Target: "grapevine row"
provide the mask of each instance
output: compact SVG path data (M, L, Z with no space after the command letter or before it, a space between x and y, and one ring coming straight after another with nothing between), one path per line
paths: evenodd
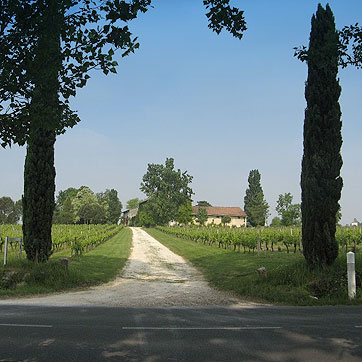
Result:
M57 224L52 226L52 247L54 253L66 249L70 249L76 255L89 251L107 240L119 232L121 227L116 225L61 225ZM22 237L22 225L0 225L0 251L2 253L6 237ZM9 242L9 253L18 249L18 244L15 242Z
M263 228L237 228L201 226L167 226L163 227L158 227L159 230L178 237L187 239L207 245L215 245L221 248L237 250L240 251L242 247L245 254L246 250L254 252L257 249L267 251L280 251L285 250L289 253L291 251L295 252L302 251L301 228L273 228L269 227ZM362 229L354 227L337 227L336 239L339 246L342 250L347 251L352 250L356 251L362 246Z

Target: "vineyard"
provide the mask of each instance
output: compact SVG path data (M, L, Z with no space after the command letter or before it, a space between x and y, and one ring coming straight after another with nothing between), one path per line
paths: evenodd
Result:
M61 225L57 224L52 226L52 239L53 253L55 253L66 249L70 249L71 254L78 255L87 252L101 244L119 232L122 227L115 225ZM6 237L17 238L22 238L22 225L0 225L0 252L2 254ZM10 241L8 253L13 253L18 252L19 246L17 242Z
M182 238L202 243L209 246L214 245L220 248L229 249L240 252L242 247L244 254L246 251L253 252L256 250L271 251L269 252L280 251L293 252L302 251L301 228L273 228L269 227L263 228L237 228L201 226L174 226L170 227L158 227L158 229L166 233ZM362 247L362 228L352 227L337 227L336 239L341 250L346 251L359 251Z

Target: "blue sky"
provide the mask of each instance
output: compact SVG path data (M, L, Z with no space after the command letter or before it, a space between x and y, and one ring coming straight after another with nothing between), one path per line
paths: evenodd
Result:
M242 40L237 40L227 33L217 35L208 29L202 0L156 0L152 9L129 25L133 33L138 36L141 46L135 53L119 61L118 75L105 76L95 71L86 88L80 90L71 105L79 112L82 122L58 138L56 146L57 191L86 184L97 192L110 188L116 188L124 204L130 198L144 196L138 189L148 163L163 163L167 157L173 157L177 168L188 171L193 177L194 200L207 200L215 206L242 206L250 169L259 169L262 176L262 185L272 216L276 215L275 208L279 193L292 192L295 203L300 201L300 169L302 154L302 133L305 107L304 90L307 66L293 57L293 46L308 45L311 15L316 11L318 2L313 0L294 1L280 0L270 1L233 0L232 4L244 9L248 28ZM341 102L344 140L342 150L344 187L342 195L342 223L350 223L354 217L362 221L361 160L361 119L362 71L350 68L339 72L342 89ZM13 147L8 150L0 150L2 176L0 180L0 196L8 195L15 199L21 198L25 148ZM335 15L337 28L362 21L362 2L358 0L329 1Z

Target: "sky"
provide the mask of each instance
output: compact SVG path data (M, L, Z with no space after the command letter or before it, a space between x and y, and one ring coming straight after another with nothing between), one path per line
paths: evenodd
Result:
M66 188L86 185L96 192L112 188L116 189L123 204L132 197L145 198L139 188L148 163L164 163L167 157L175 158L175 166L193 176L194 201L207 200L214 206L243 206L249 171L257 168L260 172L265 198L270 206L269 222L276 214L275 207L279 195L290 191L294 197L294 202L300 202L300 177L303 148L303 128L305 103L304 90L308 67L293 57L293 46L308 45L311 17L317 8L318 1L262 0L231 0L231 4L244 10L248 28L241 41L225 32L218 35L209 29L202 0L155 0L151 9L130 24L130 29L139 39L140 49L126 58L119 59L118 73L105 76L100 72L93 72L86 87L78 91L77 97L71 101L72 109L77 110L82 122L57 138L55 154L57 192ZM362 167L361 154L362 114L360 109L362 92L362 70L347 68L340 71L343 146L342 153L344 164L341 172L344 182L341 201L343 225L349 223L355 218L362 222ZM0 149L1 176L0 181L0 195L19 199L23 191L23 170L26 148L14 146L10 149ZM331 0L329 3L335 16L337 29L362 21L362 2L358 0Z

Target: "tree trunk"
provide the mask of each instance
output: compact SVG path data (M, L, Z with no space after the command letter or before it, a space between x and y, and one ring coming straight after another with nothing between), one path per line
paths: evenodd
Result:
M41 0L41 11L42 21L38 26L38 39L35 51L32 78L35 85L33 89L29 113L30 129L24 171L23 222L24 248L30 261L45 262L50 258L52 248L51 233L52 221L55 204L54 200L55 184L54 149L56 125L61 121L62 113L59 97L59 72L62 63L60 43L60 30L63 19L59 7L59 2L55 0Z
M34 131L31 138L28 143L24 171L23 223L24 247L29 260L37 262L43 262L47 261L51 254L52 245L51 234L52 220L55 203L54 199L55 183L54 150L55 136L53 131L49 131L39 128Z

